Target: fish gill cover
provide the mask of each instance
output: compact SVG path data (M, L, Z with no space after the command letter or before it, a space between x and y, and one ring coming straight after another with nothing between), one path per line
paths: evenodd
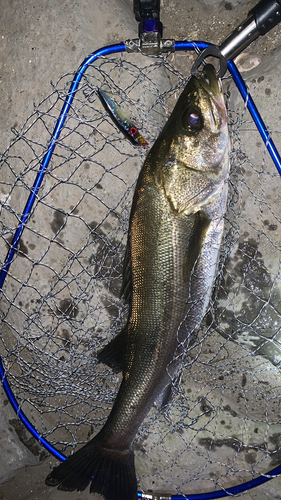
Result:
M21 407L40 433L62 452L68 454L87 442L102 428L113 405L122 376L99 362L96 355L122 328L128 317L128 305L119 297L131 204L136 181L148 149L135 147L125 138L103 107L97 94L97 88L105 85L152 147L187 81L187 74L183 75L169 57L148 59L144 66L132 64L127 55L120 58L104 58L98 67L90 67L80 86L41 187L31 216L26 225L19 248L4 285L0 306L2 319L0 351L8 380ZM186 351L180 383L174 383L173 397L164 409L153 406L138 431L134 444L136 474L140 490L156 494L187 494L228 487L265 472L281 462L280 443L281 420L280 399L280 325L280 220L279 177L242 103L237 104L231 80L224 81L231 141L229 191L224 233L218 270L209 308L197 336ZM69 73L54 86L51 94L36 107L21 129L15 131L11 144L1 156L1 260L5 256L45 151L73 75Z

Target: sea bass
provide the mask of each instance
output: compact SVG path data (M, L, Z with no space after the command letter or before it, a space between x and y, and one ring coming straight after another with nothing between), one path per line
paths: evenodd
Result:
M45 480L47 484L67 491L84 490L91 481L90 491L100 493L107 500L137 500L137 482L134 465L133 440L143 420L156 400L165 404L171 393L171 386L178 375L179 367L177 361L194 337L207 310L216 271L224 223L223 219L226 208L228 175L229 171L227 114L220 83L212 66L207 64L201 76L190 78L163 130L149 152L138 179L131 209L127 248L124 264L122 293L129 304L129 314L126 326L99 354L99 360L109 365L115 370L122 370L123 377L117 397L107 421L99 433L83 447L54 469Z

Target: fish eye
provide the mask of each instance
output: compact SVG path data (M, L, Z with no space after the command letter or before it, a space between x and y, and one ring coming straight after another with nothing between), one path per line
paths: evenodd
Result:
M183 123L184 127L188 130L192 132L195 132L200 131L203 125L203 119L201 114L198 109L193 108L189 108L183 115Z

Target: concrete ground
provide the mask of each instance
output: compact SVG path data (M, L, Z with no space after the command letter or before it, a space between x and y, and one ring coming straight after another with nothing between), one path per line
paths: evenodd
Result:
M81 0L77 3L53 0L14 0L7 2L2 1L0 24L0 65L1 115L0 119L1 151L7 147L12 137L11 128L20 126L33 110L33 103L38 103L51 92L50 80L56 82L60 76L77 68L85 57L98 48L130 38L136 38L137 24L132 13L132 3L128 0ZM45 486L44 479L57 460L49 456L45 458L37 444L31 441L27 431L19 425L3 391L1 391L0 408L0 500L61 500L65 499L82 500L99 498L88 493L63 493ZM245 18L249 10L257 1L235 0L230 1L220 0L205 1L163 0L161 4L161 19L164 24L164 38L203 40L218 43L225 38L238 23ZM279 112L275 104L279 98L279 80L275 68L281 61L281 26L277 26L272 32L258 40L238 58L237 62L248 83L252 83L253 95L269 126L278 129ZM279 478L244 494L244 500L281 499ZM186 67L186 56L179 57L178 68L187 75L190 67ZM232 87L234 103L238 98Z

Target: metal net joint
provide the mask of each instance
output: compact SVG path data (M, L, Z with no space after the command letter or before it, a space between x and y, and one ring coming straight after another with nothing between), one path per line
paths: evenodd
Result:
M163 53L174 52L175 50L175 40L171 39L161 39L159 33L155 32L148 32L146 33L142 33L140 38L132 39L125 41L126 51L130 53L135 52L141 52L146 55L159 55Z

